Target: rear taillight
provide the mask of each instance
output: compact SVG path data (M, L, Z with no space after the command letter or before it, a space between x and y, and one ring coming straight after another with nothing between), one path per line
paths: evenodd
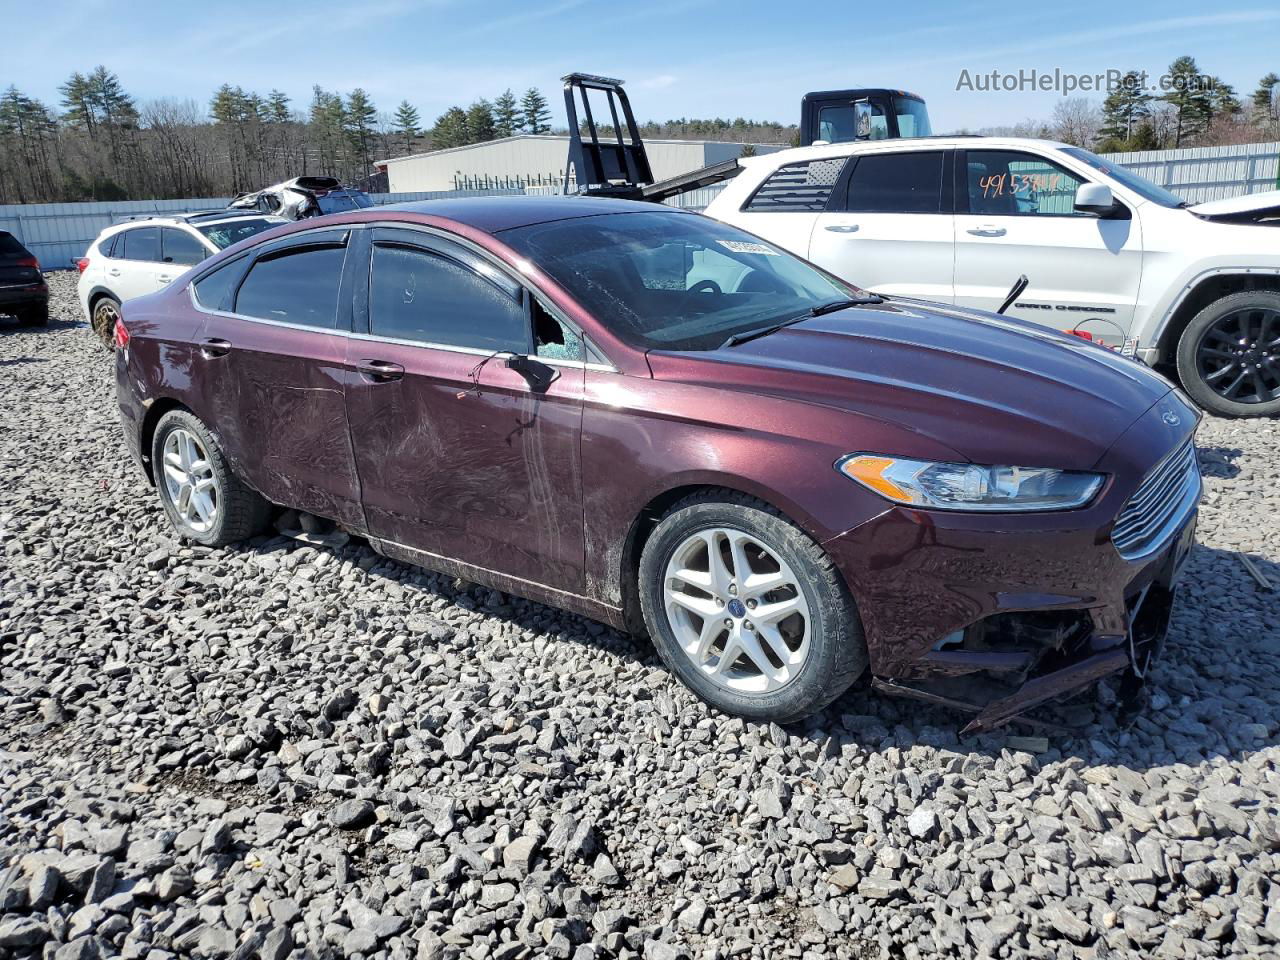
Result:
M123 349L127 347L130 339L130 335L121 317L117 317L114 329L114 340L115 346L119 349Z
M28 256L17 261L17 265L20 266L30 267L39 270L39 261L33 256Z
M89 258L85 257L76 259L75 263L77 268L80 273L84 273L90 263Z

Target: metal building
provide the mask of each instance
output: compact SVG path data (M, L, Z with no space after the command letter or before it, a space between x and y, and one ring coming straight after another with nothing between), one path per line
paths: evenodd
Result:
M568 153L569 136L519 135L492 141L385 160L377 165L388 172L390 192L397 192L559 185L562 181ZM703 167L709 164L739 157L747 144L730 142L646 139L645 144L655 178L660 180ZM756 153L762 154L788 148L786 144L752 144Z

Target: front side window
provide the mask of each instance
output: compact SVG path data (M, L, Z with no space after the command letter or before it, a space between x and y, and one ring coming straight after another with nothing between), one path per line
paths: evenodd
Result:
M859 157L849 179L845 209L851 212L916 213L941 213L944 155L941 151L912 153L883 153Z
M113 254L115 258L138 261L157 262L161 260L159 227L142 227L124 231L118 238Z
M755 212L785 212L822 211L825 207L847 159L842 157L828 160L816 160L785 164L768 177L742 209Z
M241 315L323 329L336 328L337 301L346 247L337 245L294 248L268 255L256 261L246 276L236 295L235 312Z
M174 228L161 228L162 262L184 265L193 265L199 263L209 255L209 251L196 237L182 230Z
M970 213L992 216L1034 215L1085 216L1074 211L1076 190L1083 181L1063 168L1037 155L1014 151L972 150L967 152L967 185L968 209Z
M573 329L555 317L534 297L532 304L535 354L543 359L577 361L581 362L586 360L586 352L582 337Z
M373 252L369 302L370 332L375 336L498 352L528 353L529 347L528 324L518 291L514 292L459 261L439 253L414 246L376 243Z
M646 212L602 215L541 223L502 231L497 235L518 253L542 269L622 339L642 349L705 350L717 348L731 335L800 316L812 309L854 296L860 291L825 274L782 249L728 225L703 217L673 212Z
M219 250L279 225L279 221L273 221L263 218L245 218L198 227L199 231Z

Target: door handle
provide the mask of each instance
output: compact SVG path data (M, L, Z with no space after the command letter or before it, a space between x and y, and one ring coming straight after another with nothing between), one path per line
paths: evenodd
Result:
M373 359L363 359L355 363L355 369L368 380L377 383L396 381L402 379L405 371L401 364Z
M121 272L118 268L113 268L107 271L109 276L117 277L120 276Z
M167 275L159 275L157 278L159 283L163 284L167 284L171 282L173 276Z
M231 342L218 338L209 338L204 340L201 346L200 351L203 357L207 359L212 359L227 356L232 348Z
M984 225L979 227L968 229L967 233L975 236L990 237L997 237L1005 235L1007 232L1006 228L999 227L992 225Z
M856 224L849 224L845 225L828 225L824 227L825 230L836 233L843 233L847 234L857 232L860 226Z

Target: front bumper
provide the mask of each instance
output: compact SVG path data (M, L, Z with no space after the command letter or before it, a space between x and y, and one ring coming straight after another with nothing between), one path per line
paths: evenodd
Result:
M1196 420L1190 410L1179 430L1160 417L1181 403L1171 399L1140 419L1097 466L1110 477L1097 503L1083 509L1056 513L984 515L894 508L823 544L845 577L861 613L876 688L975 713L966 733L991 729L1036 706L1063 696L1125 669L1140 677L1160 647L1166 633L1180 572L1194 542L1197 497L1162 541L1138 559L1124 559L1110 539L1116 518L1145 475L1188 439Z

